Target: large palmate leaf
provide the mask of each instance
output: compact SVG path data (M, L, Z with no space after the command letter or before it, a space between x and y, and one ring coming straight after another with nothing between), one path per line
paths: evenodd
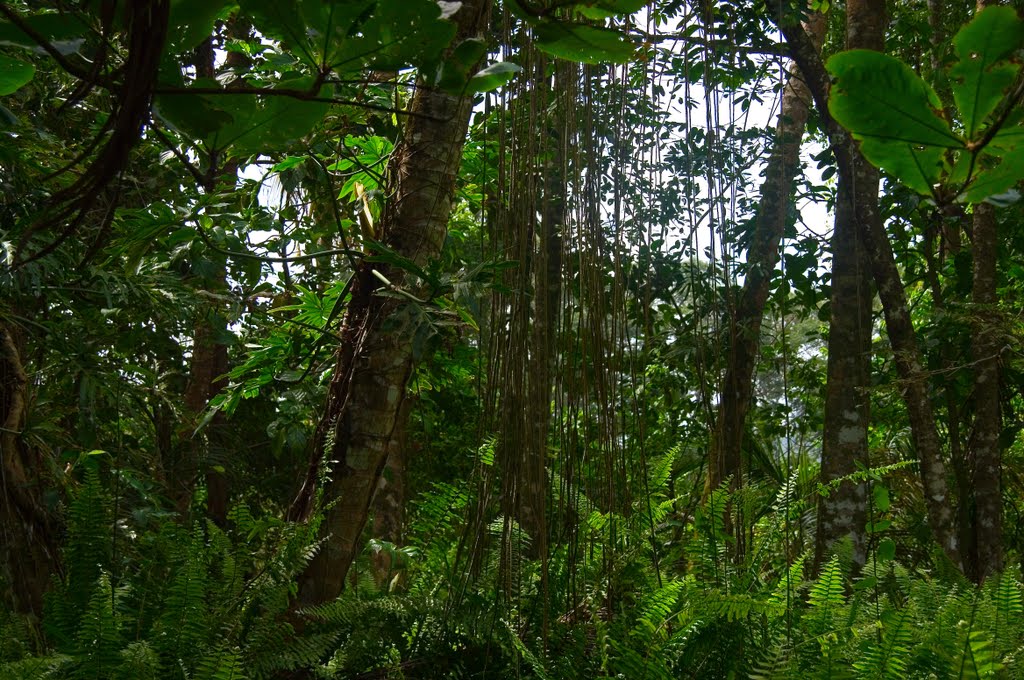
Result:
M1024 44L1024 24L1011 7L986 7L971 22L957 33L953 41L959 61L949 72L954 98L968 139L974 139L985 120L996 108L1020 70L1020 65L1009 60L1013 53Z

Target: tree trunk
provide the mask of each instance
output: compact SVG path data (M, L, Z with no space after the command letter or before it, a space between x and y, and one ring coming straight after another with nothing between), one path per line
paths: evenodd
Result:
M186 420L183 435L188 438L184 447L189 460L183 465L185 476L183 480L184 484L179 483L178 510L183 513L187 510L197 476L201 469L206 482L208 516L222 526L226 523L228 499L227 479L224 473L216 470L210 455L210 447L217 443L219 431L225 425L222 414L217 414L208 426L201 439L199 435L193 436L196 421L206 409L209 402L224 386L223 376L228 372L227 346L216 337L226 330L217 312L221 306L211 304L195 323L189 378L183 398L186 415ZM224 270L217 277L219 283L226 288Z
M398 547L403 544L405 521L405 507L406 471L409 460L409 451L406 425L414 399L407 398L403 400L401 410L398 414L394 432L389 443L385 473L380 477L372 504L373 514L373 536ZM392 551L382 550L374 554L373 567L375 580L379 588L386 588L394 576L395 568Z
M748 252L745 279L730 326L730 344L727 356L727 365L709 451L709 472L706 483L705 496L731 477L734 489L741 484L741 455L746 420L753 390L753 377L758 358L761 326L773 272L779 258L779 244L784 234L790 212L793 184L800 169L799 153L810 105L810 94L793 64L789 69L776 130L775 145L766 167L760 194L760 203ZM806 23L806 30L812 43L819 49L826 29L825 15L813 12Z
M962 567L959 543L955 529L954 511L950 504L941 441L938 434L931 402L928 376L924 369L911 318L906 294L884 225L876 205L874 210L866 210L859 225L871 264L872 272L883 308L887 332L892 348L910 423L913 442L920 464L920 471L929 524L936 540L954 565ZM780 26L793 59L797 62L807 82L828 135L839 166L853 168L860 154L849 134L830 117L827 105L830 80L818 52L800 26L794 22L783 22Z
M44 502L45 481L49 476L48 464L43 453L29 446L21 437L27 413L27 391L29 382L21 362L19 349L11 330L0 323L0 481L2 485L0 504L0 573L7 592L5 599L13 610L39 620L42 615L43 596L47 590L52 576L58 573L60 568L57 521Z
M995 321L997 298L997 281L996 270L998 250L997 222L993 206L981 203L975 207L972 234L973 276L972 303L972 354L974 373L974 400L975 416L968 447L973 461L973 485L974 497L973 546L966 566L970 575L979 583L992 574L1003 570L1001 455L999 443L1001 420L999 385L999 357L1001 349Z
M201 438L193 436L195 426L211 400L226 385L223 377L228 371L227 345L217 337L227 332L226 323L218 314L224 307L223 303L212 302L202 309L194 324L192 355L190 360L188 381L183 398L187 418L182 433L186 439L183 448L188 458L175 476L178 511L184 515L192 496L199 474L205 476L207 516L223 527L227 521L229 490L226 461L218 453L225 450L225 417L218 412L206 428ZM216 165L218 158L214 155L205 185L201 187L207 194L219 191L233 192L237 183L238 159L226 158L221 168ZM198 77L213 79L216 75L216 59L213 36L196 49L194 63ZM248 39L252 34L252 26L246 19L235 16L228 23L224 31L227 38ZM211 279L212 285L208 290L220 295L228 292L227 269L221 265ZM249 66L251 61L243 52L231 51L225 58L224 69L229 70ZM241 85L244 81L238 80L227 87Z
M871 325L870 269L858 227L860 215L868 201L878 202L878 173L859 158L852 177L848 172L839 172L838 201L832 242L831 309L828 342L828 358L820 477L823 484L849 475L868 462L868 443ZM845 537L851 538L853 567L858 570L866 561L867 484L847 481L819 500L814 567L815 573L829 557L836 542Z
M308 518L314 506L322 459L331 476L324 489L324 501L332 504L321 526L321 534L326 540L300 579L297 603L302 607L329 601L341 593L347 573L358 552L373 492L383 468L413 365L413 339L417 326L415 310L404 297L376 295L381 282L374 270L398 287L410 280L401 269L363 261L357 270L341 333L343 340L332 378L326 409L315 434L313 452L306 480L288 515L293 519ZM421 83L416 89L403 137L392 154L388 170L392 199L380 219L378 240L421 267L441 252L451 208L455 180L471 111L472 97L449 94ZM456 14L458 30L453 46L467 39L480 39L488 24L489 0L464 1Z
M852 167L842 167L839 172L838 201L832 245L831 300L821 473L821 482L827 483L854 473L859 465L868 467L868 428L870 413L870 357L872 329L870 268L859 225L878 211L879 173L860 156L852 157ZM866 563L867 484L847 481L819 500L814 567L815 574L828 557L835 543L844 537L851 538L853 569L858 570ZM848 0L846 8L847 30L847 48L882 50L884 45L885 4L876 0Z

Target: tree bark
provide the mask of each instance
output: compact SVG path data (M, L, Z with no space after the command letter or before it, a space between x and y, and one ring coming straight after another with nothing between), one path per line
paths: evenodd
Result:
M730 325L730 340L726 369L709 450L709 472L706 483L705 496L731 477L734 489L741 485L741 457L746 420L753 391L753 377L758 358L761 327L773 271L779 259L779 244L784 234L790 211L794 181L800 169L799 152L809 112L810 94L795 66L791 64L783 95L773 151L768 161L760 193L760 202L748 251L745 278ZM826 28L825 15L813 12L804 26L811 42L820 49Z
M29 381L23 367L14 333L4 325L0 323L0 481L2 485L0 503L0 567L3 582L7 586L5 599L13 610L39 620L43 612L43 598L52 576L60 571L57 519L44 502L45 481L49 476L49 464L43 453L27 444L21 436L27 414Z
M413 339L417 320L410 303L400 296L377 296L381 282L374 270L398 287L410 278L398 268L363 261L357 270L341 333L343 339L330 386L326 409L315 434L312 458L305 482L288 515L293 519L309 518L314 506L322 459L331 472L324 490L324 501L332 504L319 530L325 542L300 578L297 605L307 606L328 601L340 595L349 569L358 552L372 496L384 466L413 364ZM378 240L421 267L441 252L451 208L455 180L471 111L472 97L445 93L421 82L412 101L403 137L393 153L387 170L394 199L384 207ZM453 45L482 36L488 22L490 0L465 1L454 17L459 27Z
M870 360L872 326L870 269L859 225L878 212L879 172L858 155L854 155L851 165L839 168L838 201L832 245L831 300L821 473L822 483L828 483L854 473L859 465L868 467L868 447ZM853 568L858 571L866 562L867 483L847 481L819 500L814 567L815 574L827 559L835 543L844 537L851 538ZM846 7L847 49L865 48L881 51L884 47L885 0L848 0Z
M950 504L941 444L930 399L929 379L923 365L911 318L906 294L883 221L877 209L863 214L860 226L883 309L887 332L892 348L910 424L913 443L920 462L920 471L929 525L937 542L954 565L962 569L961 549L955 529L954 511ZM830 80L818 52L799 24L784 21L780 26L792 57L797 63L807 82L828 135L839 166L851 168L860 154L849 134L830 117L827 105Z
M871 312L870 268L858 226L859 218L867 205L878 202L878 173L859 158L853 173L840 172L834 233L832 238L831 309L828 343L828 356L820 478L823 483L846 477L868 462L868 428L870 413L868 389L870 382ZM814 573L827 561L836 542L846 536L851 540L853 569L859 569L866 561L867 484L847 481L819 500L815 548Z
M207 516L223 527L227 522L229 487L226 461L210 454L223 449L225 421L223 414L216 413L201 438L194 436L194 427L210 402L226 384L223 377L229 369L227 345L218 337L227 332L226 323L218 314L224 307L223 303L212 302L203 307L193 325L193 345L189 368L189 377L183 397L187 418L181 434L187 439L182 445L187 459L173 479L177 480L175 490L178 510L184 517L200 473L205 479ZM237 183L239 160L228 157L220 168L216 165L218 159L215 154L210 160L211 165L205 185L201 187L207 194L219 191L233 192ZM194 64L199 77L213 79L216 75L216 58L212 35L196 50ZM225 34L228 38L247 39L252 35L252 25L242 17L235 16L226 25ZM212 293L221 294L228 292L227 268L220 265L212 278ZM227 54L224 66L227 70L250 66L250 59L242 52L234 51ZM240 85L243 81L239 80L227 86Z
M373 513L373 536L398 547L403 544L405 522L406 480L406 471L409 460L409 450L406 426L414 399L406 398L402 404L391 439L389 443L385 472L379 479L372 505ZM386 588L394 575L396 566L391 552L383 550L374 555L373 566L375 580L379 588Z
M196 421L206 409L209 402L224 386L223 376L228 372L227 346L216 337L225 330L223 323L216 322L219 305L210 305L195 323L189 377L183 398L186 414L186 423L182 433L187 439L185 446L189 460L183 465L185 477L178 486L178 510L183 513L187 511L199 469L205 477L207 496L207 512L210 518L222 526L227 522L228 486L225 474L216 470L211 463L209 449L216 440L218 432L225 422L221 414L216 415L204 433L205 443L197 436L193 436ZM226 288L226 272L221 271L217 278L219 284Z
M993 206L981 203L975 207L972 234L973 276L972 347L975 416L968 446L973 462L974 515L971 554L965 565L973 579L980 583L988 576L1002 571L1003 565L1001 454L999 439L1001 428L1001 407L999 389L999 357L1001 350L999 336L996 326L998 237L997 222Z

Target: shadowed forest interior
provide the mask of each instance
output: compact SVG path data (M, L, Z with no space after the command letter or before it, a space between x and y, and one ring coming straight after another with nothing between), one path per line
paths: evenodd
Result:
M0 8L0 679L539 678L1024 678L1024 201L1024 4L941 0L7 0Z

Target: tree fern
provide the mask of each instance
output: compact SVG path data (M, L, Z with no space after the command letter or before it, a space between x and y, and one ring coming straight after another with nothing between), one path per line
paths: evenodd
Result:
M998 613L1007 619L1012 619L1024 614L1024 600L1021 593L1021 586L1010 569L997 577L997 586L992 596Z

